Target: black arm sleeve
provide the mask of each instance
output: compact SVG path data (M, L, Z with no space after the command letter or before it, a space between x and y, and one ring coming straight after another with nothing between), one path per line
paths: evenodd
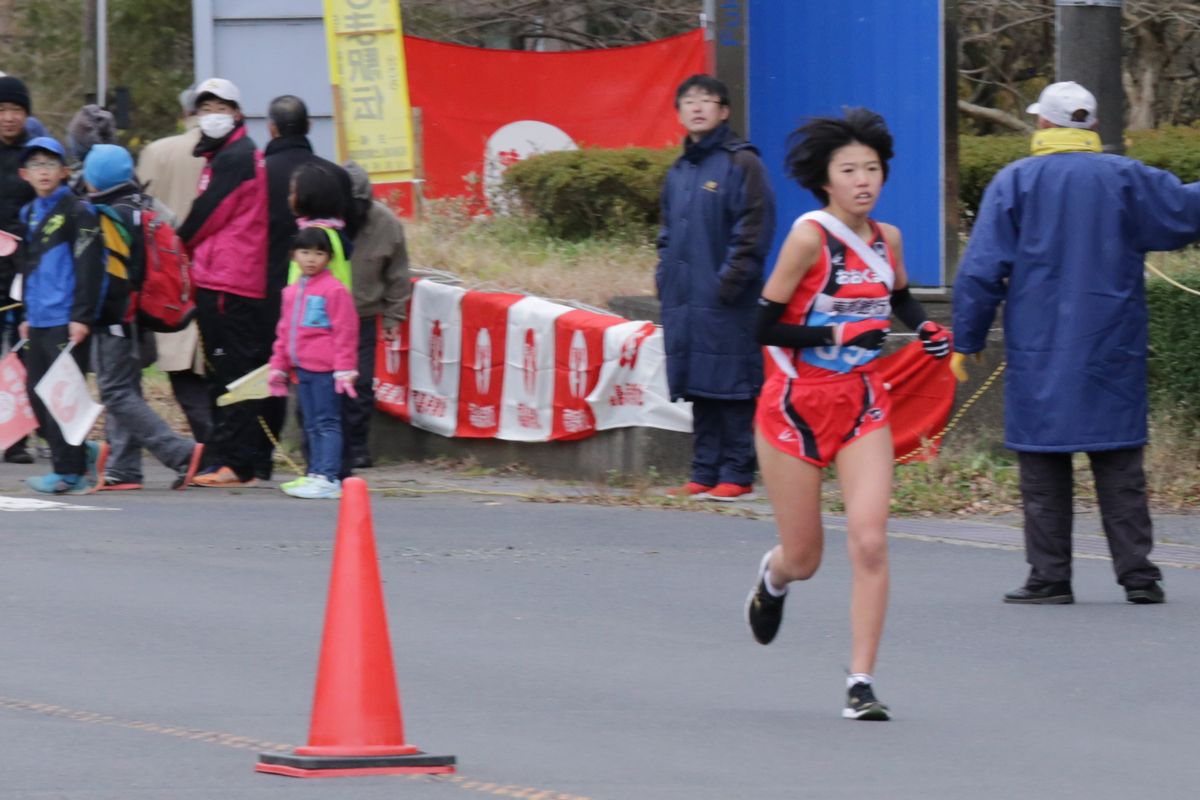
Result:
M802 326L779 322L787 306L783 303L778 303L760 297L755 332L756 341L760 344L797 348L829 346L835 343L834 327L830 326Z
M910 329L917 330L928 318L922 305L911 293L907 286L891 293L891 305L893 314Z

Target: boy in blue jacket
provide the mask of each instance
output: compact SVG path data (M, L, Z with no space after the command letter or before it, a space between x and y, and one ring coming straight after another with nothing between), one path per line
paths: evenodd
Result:
M89 205L70 191L66 181L70 175L62 145L51 137L38 137L29 141L22 154L20 177L33 187L37 197L22 207L20 216L27 229L20 271L26 319L20 326L20 336L27 340L27 386L35 387L69 342L76 346L72 352L84 371L86 350L80 346L89 335L103 288L103 268L97 218ZM51 449L53 472L27 480L30 487L39 492L55 494L90 492L95 479L89 476L94 458L89 445L72 446L64 440L58 425L35 392L30 391L30 399L40 427Z

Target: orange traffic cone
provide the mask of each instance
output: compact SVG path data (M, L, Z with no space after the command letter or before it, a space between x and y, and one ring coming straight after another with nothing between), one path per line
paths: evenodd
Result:
M453 773L455 756L432 756L405 742L373 532L367 485L361 478L349 478L344 481L308 745L296 748L293 754L260 753L256 771L298 777L430 773Z

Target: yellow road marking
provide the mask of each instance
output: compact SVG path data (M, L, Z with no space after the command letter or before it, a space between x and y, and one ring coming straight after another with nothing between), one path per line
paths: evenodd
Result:
M136 730L245 750L281 752L291 752L297 745L261 740L222 732L201 730L161 724L147 721L127 719L91 711L68 708L63 706L0 696L0 709L39 714L60 719ZM460 774L447 775L407 775L408 779L436 783L444 783L466 791L524 800L592 800L587 797L532 787L484 781Z

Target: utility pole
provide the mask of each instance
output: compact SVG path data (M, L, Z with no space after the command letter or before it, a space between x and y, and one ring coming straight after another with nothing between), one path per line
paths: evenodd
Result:
M1121 67L1122 48L1121 33L1123 0L1055 0L1057 45L1056 60L1056 81L1076 81L1091 91L1098 101L1099 131L1105 152L1123 153L1125 103Z
M107 30L107 0L97 0L96 13L96 78L97 104L103 107L107 106L107 83L108 61Z
M715 76L729 86L731 112L729 123L732 129L742 136L749 137L747 59L749 12L750 0L705 0L704 13L706 32Z

